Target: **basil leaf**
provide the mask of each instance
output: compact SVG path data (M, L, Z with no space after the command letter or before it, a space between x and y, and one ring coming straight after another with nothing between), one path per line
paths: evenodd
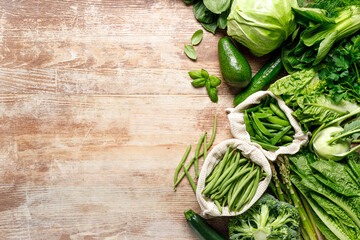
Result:
M216 14L219 14L227 10L230 6L231 0L203 0L204 5L212 12Z
M199 29L201 30L197 30L192 36L191 41L192 45L198 45L201 41L203 37L203 30Z
M203 69L201 69L201 73L202 77L207 79L208 77L209 79L209 75L207 71Z
M202 74L201 70L196 70L198 71L192 71L188 72L189 76L193 79L195 79L202 78Z
M218 101L217 89L215 88L210 88L210 91L208 91L209 96L212 102L213 102L217 103Z
M211 87L216 87L220 85L221 84L221 80L217 77L213 75L209 77L209 80Z
M204 28L206 30L214 34L215 34L218 26L217 27L217 23L216 21L214 22L209 24L205 23L201 23L201 24Z
M197 78L199 79L195 79L191 84L195 87L203 87L205 85L206 79L204 78Z
M213 23L217 16L210 11L209 11L203 3L201 0L193 5L193 9L195 17L197 20L203 23Z
M185 53L190 59L195 60L197 59L197 55L195 50L192 45L184 45L184 49Z

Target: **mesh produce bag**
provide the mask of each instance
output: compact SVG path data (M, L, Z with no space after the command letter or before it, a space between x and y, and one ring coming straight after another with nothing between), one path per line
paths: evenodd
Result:
M270 182L272 174L270 166L268 161L262 152L258 148L243 141L236 139L230 139L222 142L214 147L211 151L207 157L201 170L197 185L196 197L201 208L201 215L205 217L214 216L231 216L238 215L244 212L248 209L260 198L267 188ZM240 150L242 155L256 164L262 167L262 168L268 175L266 178L259 182L259 184L253 199L247 204L238 212L230 212L228 206L222 207L222 213L219 211L213 200L206 198L202 193L205 186L205 181L207 177L211 172L216 165L221 161L227 150L229 145Z
M299 151L301 147L307 144L310 133L304 133L301 128L299 124L292 115L292 110L287 106L283 100L275 96L272 92L268 91L260 91L255 93L250 96L243 102L236 107L225 110L229 113L228 116L230 123L231 132L234 138L242 140L250 144L256 146L270 161L275 161L278 155L283 154L294 154ZM284 112L293 128L295 132L293 141L290 145L281 147L275 151L270 151L263 149L258 143L251 142L249 133L246 131L246 127L244 121L244 113L240 112L240 111L251 107L252 105L261 103L259 102L264 98L268 95L277 100L280 109Z

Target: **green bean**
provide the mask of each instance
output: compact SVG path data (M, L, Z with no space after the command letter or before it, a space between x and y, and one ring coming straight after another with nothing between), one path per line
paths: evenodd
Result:
M232 193L237 183L237 182L232 183L234 184L230 184L231 187L230 188L227 195L227 199L226 197L228 203L228 205L230 201L232 196Z
M184 165L182 166L185 173L190 183L190 185L191 185L194 192L195 194L196 192L196 186L191 176L187 170L186 169Z
M241 196L241 197L237 204L238 204L235 210L235 212L237 212L242 209L247 198L253 187L255 181L251 181L249 185L247 186L245 191L244 192Z
M203 153L204 158L204 162L206 160L207 156L207 133L204 137L203 144L203 149L204 155Z
M274 136L270 141L270 142L272 145L276 145L276 144L291 128L291 126L288 126L286 127L281 131Z
M219 212L222 213L222 208L220 204L217 200L214 200L214 202L218 208Z
M234 195L231 200L229 204L231 206L236 197L240 192L241 190L249 181L256 173L257 172L253 170L249 172L246 176L241 183L241 185L234 189Z
M207 150L209 150L213 143L215 138L216 133L217 119L216 115L214 115L214 121L212 133L209 143L207 145ZM186 173L182 173L175 184L174 185L174 190L175 190L177 186L181 181L184 178L185 174ZM190 167L191 167L195 160L195 158L192 158L192 159L188 164L186 167L187 171L189 171ZM204 152L204 151L200 153L198 157L199 157L203 156Z
M236 173L229 179L224 183L223 184L220 190L221 191L223 191L226 187L229 184L243 175L251 170L251 168L246 165L246 166L242 168L239 172ZM247 163L250 164L250 163L251 162Z
M223 166L226 164L226 160L230 152L231 147L229 146L226 153L225 154L223 158L218 164L220 164L219 169L213 180L206 186L205 187L202 193L205 195L206 194L211 191L214 185L217 181L220 176L221 175Z
M263 125L268 128L276 130L281 130L285 127L284 126L271 123L262 122Z
M272 103L270 103L270 107L273 112L279 117L285 120L288 120L286 116L282 110L276 105Z
M186 150L179 164L176 169L174 177L174 184L176 183L178 176L179 172L187 158L191 149L191 145L189 145Z
M217 196L216 195L215 199L219 199L223 197L230 189L231 187L231 185L228 185L223 191L219 192L221 194Z
M256 176L253 188L247 198L245 202L247 203L251 202L251 201L253 198L257 190L259 182L260 182L260 177L261 177L263 172L265 172L261 169L259 169L258 174Z
M262 148L266 150L275 151L279 149L279 147L266 143L258 141L254 139L252 139L252 142L258 143Z
M271 123L278 124L276 125L289 126L290 124L290 122L286 120L284 120L278 117L274 116L269 116L271 117L267 117L266 120L267 120Z
M226 169L223 174L222 174L214 185L213 188L214 189L220 185L226 176L230 174L230 172L235 171L237 166L237 164L235 163L233 164Z
M205 135L206 137L206 131L201 137L198 142L195 152L195 164L194 162L195 172L196 178L200 177L199 176L199 170L198 166L199 154L201 146L203 142Z
M264 126L256 116L253 111L252 114L252 118L254 122L254 126L255 124L256 126L264 135L268 136L273 137L273 133L272 135Z
M255 136L255 134L250 122L249 117L247 111L245 111L244 114L244 121L246 129L250 136Z

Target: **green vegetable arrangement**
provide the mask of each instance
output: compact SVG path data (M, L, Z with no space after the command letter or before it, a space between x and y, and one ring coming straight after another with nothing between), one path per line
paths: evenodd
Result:
M360 161L359 153L354 152L346 157L345 161L337 162L322 160L317 159L315 155L309 152L304 151L293 156L289 156L292 166L291 182L294 184L311 208L313 219L326 239L345 239L347 240L360 239L360 199L359 195L360 191L359 173Z
M202 193L207 197L213 200L221 213L222 213L222 207L228 206L230 211L239 212L247 204L252 200L256 192L259 182L263 180L267 175L258 165L243 157L240 151L229 146L226 153L221 160L207 177L206 179L205 186Z
M267 150L271 151L278 150L280 146L286 146L292 143L293 139L294 131L288 119L284 113L279 107L277 101L269 96L264 99L257 105L244 111L244 120L247 132L249 133L252 142L258 143L261 147Z
M300 239L300 216L298 210L293 206L285 202L280 202L272 196L268 194L264 194L250 209L243 214L230 219L229 226L229 231L230 239L241 240L284 240Z

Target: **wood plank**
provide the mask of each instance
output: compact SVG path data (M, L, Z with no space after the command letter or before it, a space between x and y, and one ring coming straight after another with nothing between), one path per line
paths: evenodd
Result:
M180 185L177 192L172 190L173 173L188 143L195 145L202 132L207 131L211 132L213 113L218 115L218 132L215 144L230 137L226 114L220 106L212 103L205 96L140 96L136 97L92 96L63 96L48 94L46 95L0 96L1 122L5 123L0 127L0 178L2 183L0 187L0 233L7 239L92 239L100 238L119 239L163 239L194 239L194 235L186 225L182 212L189 208L199 211L198 205L189 184L185 181ZM224 224L225 219L215 220L216 226Z
M206 95L206 91L200 91L191 87L187 71L204 68L212 74L220 76L216 45L222 34L213 35L205 31L204 39L200 45L195 47L199 56L196 62L189 60L183 52L184 43L189 43L192 33L202 27L194 18L191 6L187 6L181 1L170 1L166 0L152 1L101 1L52 1L44 4L34 1L12 3L4 1L0 5L0 37L0 93L54 93L77 94L197 94ZM253 57L242 47L253 67L254 74L262 66L264 60ZM234 94L238 90L230 89L224 84L218 91L222 94Z

